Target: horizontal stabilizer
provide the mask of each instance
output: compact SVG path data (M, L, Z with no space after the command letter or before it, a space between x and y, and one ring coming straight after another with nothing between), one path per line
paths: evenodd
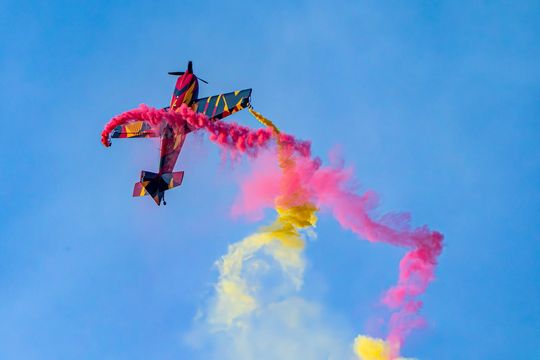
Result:
M169 173L159 174L147 171L141 171L141 178L140 182L135 183L133 194L134 197L138 197L148 195L150 195L158 205L160 205L165 191L181 185L183 180L184 175L183 171Z
M183 180L184 172L182 171L178 171L180 172L176 172L164 174L162 176L163 181L168 184L168 189L171 189L177 186L181 185L181 184Z
M134 187L133 194L134 197L144 196L148 194L146 191L145 186L145 184L141 182L137 182Z

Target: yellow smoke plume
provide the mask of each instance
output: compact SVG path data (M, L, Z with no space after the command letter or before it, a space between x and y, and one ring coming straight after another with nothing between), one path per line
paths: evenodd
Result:
M216 286L217 300L214 312L211 317L211 323L228 327L235 326L243 326L242 317L248 315L258 307L256 301L242 276L243 265L246 260L253 257L255 253L263 249L277 261L285 272L291 279L297 288L301 287L304 264L301 254L305 244L298 230L315 225L316 219L315 214L316 208L309 206L301 206L292 208L277 208L278 215L274 223L269 226L262 228L256 233L229 247L227 254L223 256L219 265L220 279Z
M252 235L229 247L227 254L223 256L218 266L220 274L219 282L216 286L217 298L214 310L210 317L210 323L227 327L236 326L243 327L242 318L248 315L257 308L257 302L242 275L244 262L262 249L274 258L293 282L297 288L301 287L304 267L304 262L301 255L304 248L304 241L300 232L316 225L317 219L316 215L317 208L309 203L297 205L299 194L286 194L276 199L276 207L277 217L271 225L262 228ZM289 155L281 151L281 147L278 141L279 164L286 178L287 171L294 171L294 162ZM250 108L249 110L262 124L273 129L276 137L280 134L279 130L272 122Z
M355 340L354 345L354 349L355 353L360 359L365 360L390 360L390 350L389 346L385 341L364 336L358 336Z
M364 360L415 360L411 358L403 358L401 357L397 358L392 356L392 353L396 352L396 349L392 349L392 345L387 341L383 340L360 335L355 339L353 348L355 353L359 359Z

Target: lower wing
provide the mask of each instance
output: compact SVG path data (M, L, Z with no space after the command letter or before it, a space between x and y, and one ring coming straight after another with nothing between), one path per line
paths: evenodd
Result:
M112 138L143 138L160 137L160 129L152 126L145 121L134 121L132 122L118 126L113 130L110 136Z

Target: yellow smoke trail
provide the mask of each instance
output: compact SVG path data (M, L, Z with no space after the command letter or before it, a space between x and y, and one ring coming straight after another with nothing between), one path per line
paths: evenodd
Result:
M245 260L252 258L255 253L263 249L276 260L298 289L302 284L304 264L301 254L304 248L304 241L301 232L315 226L317 220L316 213L317 209L314 205L307 202L298 205L298 201L301 197L300 192L292 194L282 194L276 201L276 207L277 217L271 225L262 228L252 235L229 247L227 254L223 256L218 266L220 275L216 288L217 296L214 310L209 319L212 324L228 328L233 326L245 327L242 318L248 315L257 308L257 302L242 275L242 271ZM277 138L279 165L286 180L288 172L293 172L295 165L290 153L283 151L279 139L280 131L271 121L249 107L250 113L265 126L272 128Z
M256 301L242 276L243 263L263 248L280 264L282 268L289 276L297 288L301 287L304 264L301 255L305 243L298 230L315 225L316 219L315 214L316 208L307 206L293 208L277 208L278 215L274 223L261 229L256 233L229 247L227 254L223 256L219 265L220 279L216 286L217 296L217 301L214 312L211 317L211 322L215 325L221 325L228 328L232 326L243 326L242 317L248 315L258 307Z
M248 106L248 111L260 122L265 126L268 127L272 128L276 134L280 134L280 131L272 121L266 118L261 114L257 112L250 106L249 108Z

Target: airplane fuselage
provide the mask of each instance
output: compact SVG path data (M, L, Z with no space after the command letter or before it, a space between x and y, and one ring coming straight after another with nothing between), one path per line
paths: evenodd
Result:
M186 137L187 133L186 129L178 129L167 125L163 131L161 137L159 174L169 173L173 172L176 162ZM198 99L198 78L193 74L191 62L189 62L187 71L178 78L175 87L170 104L170 111L175 111L183 104L190 106Z

